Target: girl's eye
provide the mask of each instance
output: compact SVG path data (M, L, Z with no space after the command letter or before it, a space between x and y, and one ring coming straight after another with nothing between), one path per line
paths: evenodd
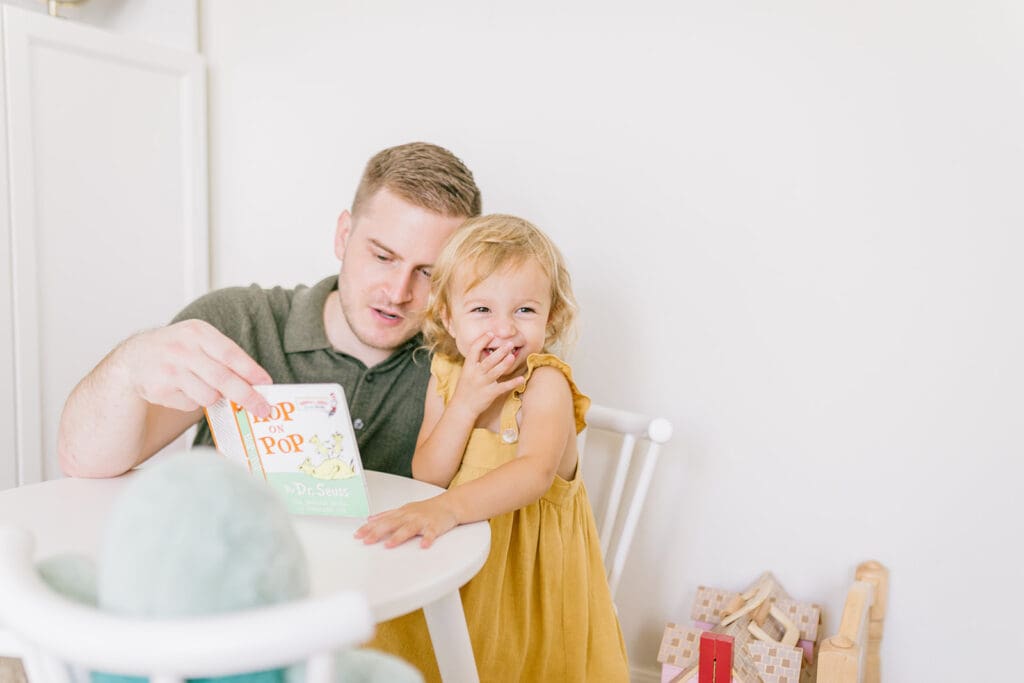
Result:
M484 306L479 306L472 309L471 312L476 313L485 313L489 312L489 308L488 308Z
M518 309L518 312L530 314L528 313L534 313L535 311L536 310L531 307L522 307Z

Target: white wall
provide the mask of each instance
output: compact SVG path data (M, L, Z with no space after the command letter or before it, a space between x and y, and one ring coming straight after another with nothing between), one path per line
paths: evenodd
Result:
M858 561L877 557L892 569L892 586L883 662L890 682L994 678L1002 657L971 654L1020 648L1017 546L1024 530L1020 488L1024 441L1024 325L1021 314L1024 187L1024 6L1009 0L966 3L907 0L820 3L797 0L576 2L553 8L542 2L322 2L203 3L200 13L202 48L210 60L211 223L215 285L310 283L337 268L330 249L334 218L348 203L365 159L384 146L422 138L450 147L472 167L485 194L485 210L523 214L551 232L570 259L584 315L576 362L578 381L599 402L667 416L678 429L662 463L623 590L622 622L634 667L652 669L664 622L685 620L698 582L739 589L765 569L773 570L792 595L825 604L827 630L836 629L842 597Z

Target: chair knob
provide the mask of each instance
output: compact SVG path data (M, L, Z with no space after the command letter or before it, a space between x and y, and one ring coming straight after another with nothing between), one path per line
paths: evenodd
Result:
M658 443L665 443L671 438L673 430L671 423L667 419L661 418L657 418L652 420L648 428L648 438L652 441Z

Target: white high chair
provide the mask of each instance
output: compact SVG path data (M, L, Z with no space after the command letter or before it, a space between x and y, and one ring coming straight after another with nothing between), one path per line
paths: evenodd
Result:
M374 625L366 598L355 592L340 593L324 598L302 600L227 614L162 620L121 617L75 602L52 590L38 575L33 560L34 540L29 532L11 525L0 525L0 655L21 657L30 683L62 683L88 679L87 671L149 677L151 683L180 683L188 678L221 676L270 669L306 662L306 683L334 683L334 652L364 643L373 635Z
M613 602L654 472L660 448L672 436L672 425L668 420L592 404L586 416L588 427L578 438L581 461L589 453L597 449L586 449L587 435L594 430L614 433L622 436L614 475L608 487L603 516L598 516L598 530L611 594ZM638 474L628 492L626 486L635 451L642 452ZM617 524L619 515L624 509L626 514L621 524Z

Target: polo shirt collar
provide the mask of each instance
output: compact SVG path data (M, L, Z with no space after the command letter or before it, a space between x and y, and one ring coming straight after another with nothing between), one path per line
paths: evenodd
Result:
M337 289L338 275L331 275L309 288L297 288L294 293L291 306L285 323L283 344L285 353L290 353L329 349L331 345L327 337L323 319L325 303L329 295Z

